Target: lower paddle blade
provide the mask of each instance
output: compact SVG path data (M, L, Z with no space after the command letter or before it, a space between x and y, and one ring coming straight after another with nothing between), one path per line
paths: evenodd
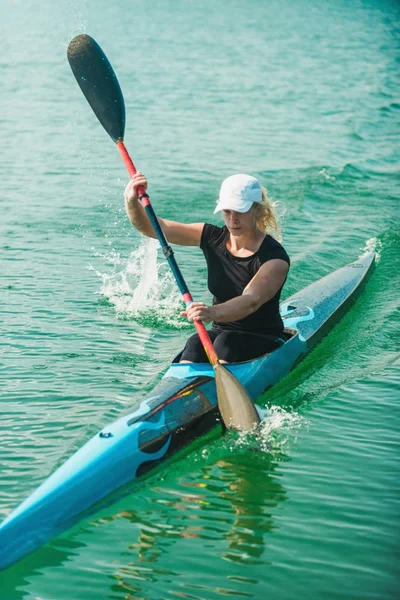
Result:
M214 368L218 400L218 407L225 425L229 428L239 431L250 431L261 422L254 404L241 383L233 376L231 372L219 363L217 363Z
M86 34L81 34L72 39L68 47L67 54L70 65L76 79L91 107L101 123L114 142L123 140L125 128L125 104L119 83L111 65L103 51L94 39Z

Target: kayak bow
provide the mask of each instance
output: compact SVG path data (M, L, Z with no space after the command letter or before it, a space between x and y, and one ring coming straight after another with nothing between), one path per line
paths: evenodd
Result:
M62 465L13 512L0 524L0 569L4 569L64 531L89 513L92 508L116 490L138 478L175 452L214 427L220 422L214 371L211 364L178 363L171 365L160 382L151 393L134 405L129 413L103 429ZM284 301L280 306L288 341L275 351L254 360L228 365L228 369L242 384L252 397L258 398L290 372L336 323L354 302L374 263L374 253L368 252L354 262L332 273Z

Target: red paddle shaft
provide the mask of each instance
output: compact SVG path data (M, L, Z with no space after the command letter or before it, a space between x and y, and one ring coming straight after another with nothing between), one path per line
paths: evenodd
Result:
M184 301L187 307L194 301L189 291L174 257L173 252L167 241L151 204L150 199L144 188L141 185L138 189L140 201L148 216L163 250L165 256L169 264L182 295ZM194 325L208 358L212 365L218 364L218 358L207 331L204 325L201 321L194 321ZM117 146L123 161L131 177L136 174L137 171L122 140L118 141Z

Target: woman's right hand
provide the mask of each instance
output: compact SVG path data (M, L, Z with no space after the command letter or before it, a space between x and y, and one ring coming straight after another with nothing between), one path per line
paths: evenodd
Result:
M146 190L148 185L146 177L142 173L138 171L130 180L125 189L124 195L125 201L128 205L137 202L139 197L138 188L142 187Z

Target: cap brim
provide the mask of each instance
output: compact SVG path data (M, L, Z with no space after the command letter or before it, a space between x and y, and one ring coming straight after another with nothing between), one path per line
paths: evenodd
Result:
M219 201L214 211L214 214L223 210L232 210L236 212L243 213L244 213L248 212L253 204L253 201L248 201L244 203L240 203L240 205L239 206L233 202L229 202L224 201L224 202Z

